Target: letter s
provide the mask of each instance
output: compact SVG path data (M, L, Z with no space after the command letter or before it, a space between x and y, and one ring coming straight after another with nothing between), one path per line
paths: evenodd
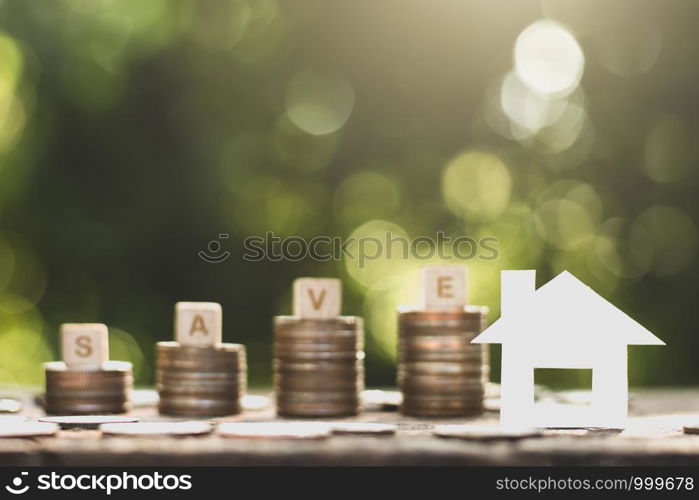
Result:
M39 476L38 477L38 484L39 482L38 489L41 490L47 490L51 488L50 483L49 476L47 475L41 475Z
M183 475L179 477L180 483L180 488L178 489L184 490L188 490L192 488L192 483L190 482L191 478L191 475Z

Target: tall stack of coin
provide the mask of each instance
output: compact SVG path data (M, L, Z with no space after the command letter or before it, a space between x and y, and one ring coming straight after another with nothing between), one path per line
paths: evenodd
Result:
M300 278L294 282L294 316L277 316L274 320L274 375L277 410L278 415L297 417L327 417L356 415L360 409L360 397L364 382L363 322L361 318L340 316L340 281L333 279Z
M465 301L465 269L461 266L426 266L423 270L423 285L425 293L425 308L400 308L398 316L399 346L398 383L402 393L401 412L406 415L430 417L451 417L471 415L482 413L485 388L489 373L487 346L470 343L486 326L488 311L486 307L462 305Z
M61 326L62 348L64 361L52 362L44 364L46 381L45 408L48 414L68 415L124 413L130 409L129 397L133 386L132 363L120 361L108 361L108 332L105 324L65 324Z
M161 414L185 416L217 416L239 414L242 410L242 398L246 393L247 374L246 353L244 345L221 342L222 333L221 308L219 304L198 302L178 302L175 308L175 326L177 342L158 342L156 346L157 388L160 397L159 410Z

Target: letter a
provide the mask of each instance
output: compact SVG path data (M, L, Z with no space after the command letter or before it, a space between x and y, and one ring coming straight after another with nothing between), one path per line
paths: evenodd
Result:
M204 336L205 334L207 337L209 333L207 329L204 321L201 315L198 314L194 316L190 329L189 335L192 336L197 332L202 332Z

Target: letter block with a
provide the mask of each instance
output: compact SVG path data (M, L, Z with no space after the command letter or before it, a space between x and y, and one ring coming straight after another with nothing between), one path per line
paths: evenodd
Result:
M222 309L220 304L209 302L177 302L175 308L175 338L181 345L198 346L202 347L219 345L222 340Z

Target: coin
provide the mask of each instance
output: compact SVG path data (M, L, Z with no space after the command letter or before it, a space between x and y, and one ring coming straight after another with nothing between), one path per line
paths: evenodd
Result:
M23 415L11 415L4 414L0 415L0 426L1 426L7 423L13 423L24 422L28 420L28 417L27 417Z
M303 377L296 375L285 375L275 374L275 387L280 390L285 391L313 391L336 390L350 390L355 391L363 389L363 383L356 376L348 377L326 377L322 378L312 377Z
M129 410L130 406L128 401L133 382L133 378L131 374L131 364L126 362L110 361L104 363L101 368L89 369L68 367L62 362L45 363L46 385L46 393L44 399L44 404L47 414L54 415L95 414L123 413Z
M237 396L240 392L238 386L224 386L220 387L204 386L175 386L168 386L161 384L157 384L157 388L161 399L164 398L183 396L200 397L219 397L229 399L233 395Z
M431 375L474 375L478 376L482 371L482 367L481 363L445 362L408 362L400 364L400 369L405 373Z
M86 399L95 401L100 400L122 400L126 398L125 389L123 388L120 390L87 390L87 389L79 391L75 390L70 391L66 390L49 390L46 397L58 400L68 400L77 399L82 401Z
M286 405L277 407L277 414L281 416L294 417L340 417L357 415L360 411L360 407L351 405L345 406L331 406L325 403L319 404L310 404Z
M0 401L0 413L16 413L20 411L22 407L22 403L16 399L8 398L2 398Z
M247 411L258 411L263 410L269 406L271 402L269 398L265 396L255 395L245 395L242 399L242 404L243 408Z
M168 435L172 436L195 435L201 435L206 434L212 431L212 426L206 422L189 421L184 422L145 422L123 423L109 423L100 425L99 429L105 434L109 435L132 436L157 436Z
M233 399L224 395L219 396L213 395L199 395L195 396L179 395L161 395L159 406L190 408L227 408L241 405L239 399Z
M478 394L469 394L465 395L439 395L421 396L405 395L402 402L403 407L418 408L465 408L482 407L483 402L482 395Z
M331 422L332 432L335 434L357 434L380 435L391 435L396 433L396 426L392 424L373 423L363 422Z
M400 411L406 415L419 416L444 417L477 414L483 412L484 386L489 372L484 365L487 361L487 352L483 346L470 343L485 327L487 309L479 306L470 306L461 310L445 311L404 308L399 309L398 369L397 378L403 396Z
M99 368L77 367L69 367L62 361L46 362L44 365L45 369L53 373L69 375L75 376L79 375L92 376L112 376L126 372L131 373L133 365L129 362L119 361L106 361Z
M406 394L409 393L404 399L409 399L413 400L423 397L447 397L455 399L462 399L466 398L475 399L484 399L484 393L482 389L478 387L449 384L437 385L424 385L401 382L399 386Z
M374 390L364 390L361 394L362 407L368 410L381 411L397 411L402 400L402 395L400 391L394 391Z
M496 425L481 425L459 424L451 425L436 425L432 433L438 437L447 438L455 438L484 441L493 440L513 440L531 437L536 437L542 435L542 431L535 428L515 428L503 427Z
M3 422L3 424L0 428L0 438L38 437L46 436L50 436L54 434L59 430L59 426L53 423L39 422Z
M275 349L274 355L280 360L298 361L302 362L307 361L355 361L359 359L363 359L363 353L356 351L335 351L319 352L313 351L307 352Z
M73 415L96 414L119 414L128 412L131 408L130 404L126 402L106 403L78 402L71 402L66 404L59 402L50 402L47 400L46 412L50 415Z
M356 316L340 316L333 318L321 319L301 318L297 316L280 315L274 317L274 321L275 331L302 330L308 330L317 332L341 330L347 330L355 332L363 332L363 318Z
M69 367L63 362L53 362L45 363L46 391L44 402L46 412L53 415L60 414L66 415L102 413L123 413L129 410L128 398L133 382L131 362L107 361L97 368Z
M279 392L277 395L277 402L310 402L314 403L327 402L351 402L358 403L359 399L359 396L356 390L349 392L315 392L311 391L303 392L293 392L289 391Z
M683 428L683 432L686 434L699 434L699 424L692 424L690 425L684 425Z
M158 342L157 347L157 387L160 399L158 405L159 412L168 415L193 416L220 416L237 414L242 410L241 400L246 391L247 383L247 371L245 347L239 344L223 344L209 347L183 346L175 342Z
M40 422L47 422L57 424L63 429L84 428L96 428L100 425L106 423L123 423L138 422L138 417L94 415L72 415L70 416L58 416L44 417L39 419Z
M279 316L274 319L275 340L274 345L274 378L276 395L277 413L281 415L298 416L339 416L356 414L359 407L359 393L363 387L363 321L356 317L343 317L328 319L308 319L286 316Z
M318 373L322 372L326 374L335 373L343 373L351 376L357 373L363 372L363 364L362 360L352 361L337 361L333 362L325 361L312 361L294 362L275 359L274 364L275 371L282 372L286 371L291 372L307 372Z
M355 337L347 338L328 338L327 340L317 339L303 339L293 338L287 339L283 337L276 337L274 343L274 349L299 351L306 352L349 351L362 350L362 345Z
M418 334L410 336L402 336L399 340L399 344L406 349L440 351L463 350L475 352L483 350L483 345L471 343L470 335L467 336L460 332L453 334L441 331L441 335L436 333L432 335Z
M173 369L195 371L236 371L240 372L246 370L246 357L244 345L226 343L211 347L183 346L176 342L157 342L156 351L157 364L159 369Z
M332 434L332 429L330 425L323 423L287 422L282 423L274 422L253 422L239 423L220 423L216 433L223 437L257 439L324 439L329 438Z
M231 371L190 371L167 369L158 369L156 373L157 379L163 382L170 382L174 383L187 382L200 382L204 383L215 382L238 382L247 378L245 372Z
M399 306L398 310L400 317L411 318L416 320L425 319L435 319L439 320L452 317L464 317L476 319L486 317L489 311L489 307L474 305L467 305L462 308L464 309L452 310L433 309L429 310L413 307L415 306Z
M159 398L157 391L150 389L135 389L130 392L130 402L134 408L144 408L156 406L158 402Z

